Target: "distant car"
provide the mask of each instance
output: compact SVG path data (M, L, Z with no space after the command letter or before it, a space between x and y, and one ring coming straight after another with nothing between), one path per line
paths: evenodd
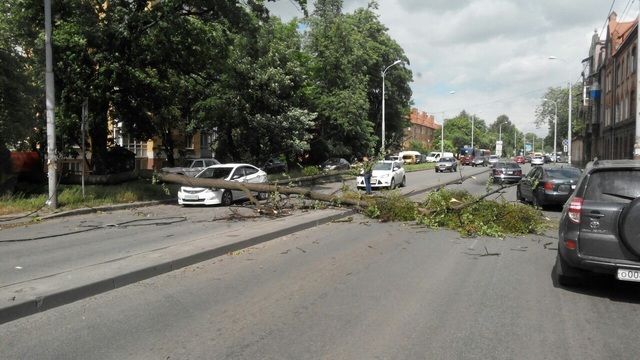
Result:
M494 163L491 175L492 181L495 183L499 183L518 182L522 177L523 172L521 168L518 163L509 161L510 162L500 161Z
M393 189L398 186L402 187L406 186L406 182L405 169L403 168L402 161L394 161L384 160L374 164L372 170L371 185L372 189L381 188ZM356 185L358 189L364 190L365 188L364 176L362 174L356 177Z
M234 201L248 197L244 191L213 188L209 188L182 186L178 192L178 203L181 205L213 205L220 204L226 206L231 205ZM208 167L195 176L196 178L209 179L217 179L240 182L253 183L267 183L267 173L252 165L248 164L231 164L221 164Z
M488 159L484 156L476 156L473 161L472 165L473 167L480 166L486 167L488 163Z
M581 175L580 169L571 166L546 165L533 167L528 174L522 178L517 186L516 193L516 198L520 201L532 203L535 207L542 207L553 204L564 204L573 192Z
M458 166L456 159L453 157L441 157L435 166L435 172L442 172L444 171L457 172L457 164Z
M524 156L515 156L514 159L515 162L521 164L525 164L526 162L526 160Z
M175 167L165 167L161 169L164 172L178 174L193 177L200 173L204 169L210 166L220 164L220 162L215 159L211 158L200 158L194 159L186 158L181 162L181 166Z
M268 174L277 174L286 173L288 170L287 164L279 159L277 158L265 158L261 159L258 159L251 162L251 164L266 172Z
M489 158L488 163L489 161L489 165L493 166L495 163L499 161L499 156L497 155L490 155Z
M640 276L640 161L628 160L606 160L590 162L582 173L575 189L563 207L559 223L557 254L555 266L555 272L561 285L578 285L584 278L584 273L591 272L615 275L618 280L639 282Z
M526 163L531 163L532 157L529 155L525 155L525 159Z
M540 155L532 157L531 161L531 165L533 166L544 165L545 163L545 161L544 156L541 156Z
M326 171L335 170L346 170L350 169L350 164L346 159L342 158L331 158L327 160L321 165L322 170Z

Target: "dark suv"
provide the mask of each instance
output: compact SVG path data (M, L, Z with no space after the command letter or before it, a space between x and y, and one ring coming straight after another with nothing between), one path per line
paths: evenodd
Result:
M609 274L615 274L619 280L640 281L640 161L628 160L613 160L597 161L588 164L581 176L575 191L565 204L560 218L558 251L555 270L561 285L575 285L579 283L585 271Z

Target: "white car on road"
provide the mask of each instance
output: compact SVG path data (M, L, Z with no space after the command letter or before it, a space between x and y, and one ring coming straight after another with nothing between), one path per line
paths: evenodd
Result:
M178 193L178 203L181 205L210 205L221 204L226 206L230 205L236 200L247 198L245 191L224 189L182 186ZM267 173L250 164L236 164L232 163L225 164L215 165L208 167L196 175L195 178L214 179L250 183L267 183Z
M402 187L406 186L406 181L405 170L402 165L402 161L390 161L387 160L381 161L373 165L371 181L371 185L372 189L381 188L393 189L398 186ZM358 189L365 190L364 174L360 174L356 179L356 184Z

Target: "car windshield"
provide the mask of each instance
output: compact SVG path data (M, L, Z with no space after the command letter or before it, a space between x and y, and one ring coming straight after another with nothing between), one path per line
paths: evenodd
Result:
M233 169L233 167L218 167L214 168L208 168L204 170L195 177L199 178L222 179L226 179L231 173Z
M387 171L392 169L392 163L388 162L378 162L380 163L376 163L373 167L373 170L387 170Z
M581 174L580 170L576 168L551 168L547 170L547 177L550 179L578 179Z
M340 159L338 158L332 158L325 161L325 164L330 165L336 165L340 163Z
M442 162L453 162L453 158L443 158L439 161Z
M490 159L498 159L498 156L496 155L492 155L491 154Z

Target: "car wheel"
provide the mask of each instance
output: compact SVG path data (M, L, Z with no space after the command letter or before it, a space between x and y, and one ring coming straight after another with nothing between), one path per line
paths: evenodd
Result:
M438 173L439 172L438 168L435 168L435 172Z
M558 251L556 258L555 271L558 278L558 283L562 286L568 287L572 287L577 286L581 284L583 280L582 273L579 269L574 268L567 264Z
M453 169L454 172L457 172L457 166L454 166Z
M231 205L233 201L233 197L231 191L227 190L225 190L222 195L221 204L221 205L226 206L227 206Z
M632 201L625 207L620 216L619 225L619 232L622 240L626 247L633 253L638 256L640 256L640 225L638 221L640 218L640 196Z
M396 179L392 178L389 188L389 190L391 190L395 188L395 180Z
M516 196L517 200L522 202L526 202L524 197L523 197L521 192L520 185L517 185L516 190Z
M406 187L406 176L403 176L402 182L400 186L402 187Z

